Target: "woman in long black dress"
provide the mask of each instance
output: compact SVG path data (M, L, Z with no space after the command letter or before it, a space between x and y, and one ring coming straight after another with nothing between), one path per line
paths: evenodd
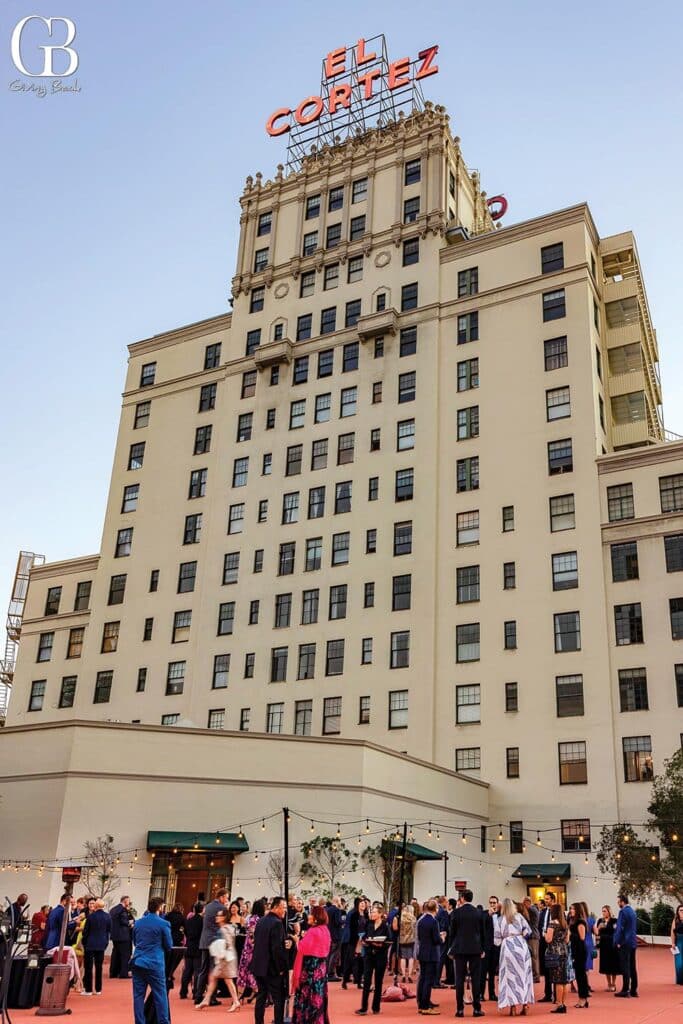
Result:
M601 916L596 923L595 932L598 941L599 955L599 973L606 976L608 984L606 990L616 992L616 978L620 971L618 951L614 948L614 934L617 922L608 904L602 907Z
M579 902L571 904L569 915L570 945L572 960L574 968L580 1003L575 1004L576 1008L588 1008L588 984L586 968L586 938L588 930L587 923L583 916L583 908Z

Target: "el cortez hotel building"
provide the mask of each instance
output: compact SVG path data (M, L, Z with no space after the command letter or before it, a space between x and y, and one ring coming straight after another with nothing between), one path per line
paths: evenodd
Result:
M501 227L502 198L488 201L477 172L468 169L444 108L416 96L416 60L398 72L411 82L408 109L380 110L374 124L352 122L357 93L336 92L348 129L331 138L327 112L304 127L287 109L269 124L290 133L290 162L269 180L249 176L240 199L240 235L231 312L131 343L100 553L48 564L26 552L20 559L3 678L12 688L0 741L2 859L31 866L78 859L84 839L111 832L129 867L121 871L139 906L152 891L184 900L221 883L252 897L267 877L263 863L281 842L281 807L290 806L293 850L314 832L343 835L349 846L411 823L410 883L421 899L465 879L483 899L488 889L518 898L552 885L565 898L614 899L614 881L601 875L593 851L602 824L644 821L653 777L681 743L683 724L683 443L663 431L657 345L635 240L629 231L601 238L586 203ZM46 870L21 883L36 904L58 899L60 875ZM360 73L352 47L331 71ZM372 889L360 869L347 882Z

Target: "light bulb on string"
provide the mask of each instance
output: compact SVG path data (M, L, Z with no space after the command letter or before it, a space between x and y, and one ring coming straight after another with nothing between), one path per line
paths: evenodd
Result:
M311 819L310 828L310 832L313 833L315 832L315 828L314 823Z
M366 826L365 831L367 835L370 832L369 819L366 819Z
M134 862L137 862L138 858L138 852L136 849L134 856Z
M432 832L431 823L430 821L428 824L428 830L427 834L430 839L432 836Z
M238 838L243 840L244 836L242 829L242 826L240 825L238 833Z
M464 828L462 831L462 838L461 840L463 845L467 845L467 836Z
M255 851L254 857L254 861L257 862L259 858L258 857L258 851Z
M340 826L341 825L337 824L336 838L339 839L340 839L341 834L340 830Z
M438 829L437 828L436 836L436 840L437 842L440 841L440 833Z
M499 832L498 837L497 837L499 841L502 841L504 837L503 836L502 828L500 824L499 825Z
M360 845L361 845L361 837L359 833L357 840L357 844Z
M218 832L217 830L215 838L215 842L217 845L221 843L221 838Z
M554 862L555 862L555 857L554 850L551 855L551 861Z
M460 856L459 861L460 865L462 865L464 863L463 858L464 857Z
M537 832L536 845L541 847L542 843L540 835L540 832Z
M262 819L262 823L261 830L264 831L265 831L266 826L265 825L265 821L266 820Z
M587 866L589 863L589 859L587 855L587 853L584 858L584 862Z

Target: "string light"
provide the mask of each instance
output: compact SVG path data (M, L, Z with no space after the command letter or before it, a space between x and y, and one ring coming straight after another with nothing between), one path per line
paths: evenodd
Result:
M366 826L365 831L367 835L370 832L369 819L366 819Z
M238 833L238 838L243 840L244 836L242 829L242 826L240 825Z
M436 840L437 842L440 841L440 834L439 830L437 830L436 835Z
M262 831L265 831L266 826L265 825L265 821L266 820L262 819L262 823L261 828Z
M340 826L341 825L337 824L336 838L339 839L340 839L341 834L340 830Z
M463 828L462 833L462 838L461 840L464 846L467 844L467 838L465 830Z
M431 838L432 837L432 833L431 822L429 822L428 825L428 833L427 831L428 838Z
M495 841L492 841L492 852L495 852L496 850L496 848Z
M218 832L216 832L215 841L216 844L220 844L221 842L221 838Z
M541 847L542 843L540 835L540 832L537 832L536 845Z
M310 832L313 833L315 832L315 828L314 823L311 819L310 828Z
M499 832L498 837L497 837L499 841L502 841L504 837L503 836L502 828L500 824L499 825Z

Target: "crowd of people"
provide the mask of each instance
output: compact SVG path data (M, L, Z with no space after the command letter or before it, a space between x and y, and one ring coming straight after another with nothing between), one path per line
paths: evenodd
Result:
M168 992L177 971L180 1000L192 997L197 1011L221 1004L219 996L230 998L229 1013L253 1002L255 1024L263 1024L266 1006L273 1005L274 1024L284 1024L286 1000L292 999L292 1024L328 1024L328 983L360 989L358 1015L379 1014L383 1000L415 995L420 1015L438 1015L441 1009L432 1001L434 989L455 988L456 1017L463 1017L469 1004L475 1017L485 1016L482 1004L488 1000L510 1015L527 1015L535 999L534 984L543 981L542 1003L554 1003L553 1014L567 1013L568 992L577 993L576 1009L588 1009L595 966L606 981L605 990L620 998L638 997L636 917L626 895L619 894L617 917L607 905L595 916L581 900L564 909L551 891L535 905L528 897L521 902L490 896L487 906L475 905L471 890L460 891L458 898L435 897L420 905L416 900L389 908L360 896L348 904L342 896L305 902L295 895L250 901L240 898L231 901L227 889L218 889L210 902L197 902L188 913L177 903L166 914L163 899L151 898L147 912L136 921L127 895L107 913L102 900L64 895L56 908L42 907L31 917L31 947L54 953L63 934L76 989L86 996L102 993L104 954L111 940L110 978L132 978L136 1024L145 1022L144 1001L149 991L159 1024L169 1024ZM683 984L683 905L678 905L670 931L676 983ZM16 923L24 919L27 896L22 893L11 908ZM384 987L387 971L393 984Z

